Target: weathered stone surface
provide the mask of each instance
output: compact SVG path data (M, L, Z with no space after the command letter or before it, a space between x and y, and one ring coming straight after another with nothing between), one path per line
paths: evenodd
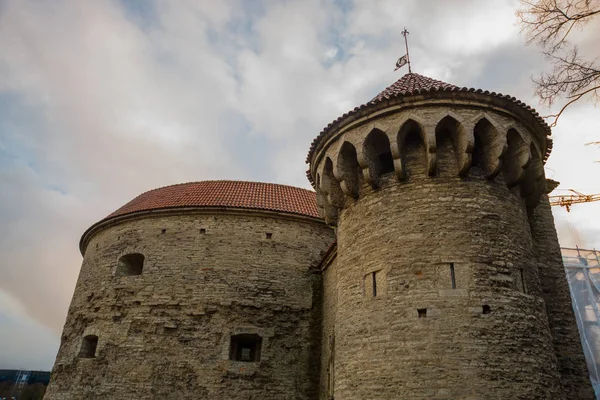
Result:
M327 211L327 223L337 226L337 258L323 266L324 295L321 373L321 399L330 399L332 390L341 399L568 399L593 399L593 395L577 333L559 250L548 204L536 206L545 190L542 163L547 141L532 123L508 112L458 98L450 107L435 99L412 107L409 99L364 120L352 122L328 136L329 143L318 143L310 167L318 193L345 193L344 201L328 202L318 205Z
M568 398L579 399L595 398L588 378L588 374L572 307L568 284L565 278L565 273L552 213L547 195L543 195L539 205L530 214L530 221L541 285L553 338L553 342L561 375L561 381L566 393L569 394Z
M250 211L207 213L198 212L164 213L158 216L127 220L96 233L89 242L63 334L62 341L46 399L143 399L166 398L189 399L315 399L318 394L319 325L321 282L319 272L315 268L333 238L333 232L321 222L312 219ZM262 336L261 361L254 363L229 360L230 336L242 333ZM118 258L126 253L142 253L145 257L143 274L135 276L114 276ZM78 358L83 337L92 334L99 337L95 358Z

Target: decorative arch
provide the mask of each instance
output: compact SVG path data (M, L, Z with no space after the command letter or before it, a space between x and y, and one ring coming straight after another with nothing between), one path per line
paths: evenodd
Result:
M397 137L397 144L400 155L400 162L395 162L395 169L398 179L402 180L407 178L409 167L416 169L425 169L427 174L430 170L429 166L427 148L425 136L425 131L422 124L411 118L405 121L400 127Z
M460 175L462 170L460 163L459 156L458 149L459 143L465 135L463 125L453 116L448 114L437 123L435 128L436 154L440 148L442 150L437 156L437 160L438 168L441 168L451 170L455 168L458 175Z
M502 169L507 186L511 188L519 184L523 178L524 171L530 163L531 157L530 147L521 134L514 128L510 128L507 133L507 149L503 158L503 169Z
M322 190L326 196L327 202L337 208L343 207L344 203L344 195L341 189L338 181L335 177L333 171L333 162L328 156L325 160L321 185Z
M481 117L475 125L473 130L474 142L474 147L472 159L472 168L481 170L486 178L490 180L495 178L500 172L502 168L502 157L507 148L506 140L506 136L502 135L494 123L492 123L488 117Z
M358 161L356 148L349 142L345 141L340 148L337 158L336 164L334 168L334 174L340 183L340 186L344 194L353 198L358 198L359 194L360 180L359 176L361 170Z
M330 202L329 190L331 190L331 185L330 178L326 176L325 168L331 161L328 156L319 166L317 174L318 180L316 188L317 194L317 204L320 212L326 223L333 225L337 224L338 208Z
M538 151L533 142L529 146L530 149L531 159L529 164L524 173L524 176L520 185L521 191L521 195L525 200L526 205L529 207L534 207L538 204L540 197L545 191L546 187L546 183L543 166L542 159Z
M361 165L364 179L374 188L379 187L379 178L383 175L394 172L394 163L389 140L387 135L382 131L378 129L373 129L367 136L363 144L364 165Z
M317 171L316 178L316 196L317 206L319 213L320 218L325 218L326 196L322 190L321 189L321 174Z

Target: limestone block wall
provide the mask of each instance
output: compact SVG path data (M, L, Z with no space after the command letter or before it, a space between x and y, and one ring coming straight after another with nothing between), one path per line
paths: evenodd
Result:
M62 336L62 342L45 399L152 399L159 398L194 399L313 399L318 396L319 358L320 273L314 270L333 238L332 229L313 219L281 214L252 211L216 210L212 211L186 210L161 212L112 224L94 233L87 246L81 270ZM231 337L239 334L261 338L259 362L230 361ZM137 252L145 256L141 275L121 276L115 275L119 257ZM97 348L92 358L80 358L84 336L98 336Z
M546 188L542 161L545 141L529 124L501 110L456 98L451 106L440 101L392 108L351 124L330 137L311 161L311 173L317 189L318 204L325 221L337 227L337 280L324 279L325 292L336 290L336 311L334 325L334 397L347 399L520 398L525 399L570 398L563 387L546 307L528 213L534 210ZM579 398L592 398L584 388ZM575 362L580 371L586 367L579 359ZM579 382L587 385L585 375Z
M539 205L530 214L530 223L543 296L546 306L553 337L553 341L562 383L566 393L572 398L577 399L587 398L591 399L595 398L589 379L589 375L581 347L579 334L572 306L568 283L565 279L565 272L551 209L547 195L543 195Z
M319 399L324 400L329 400L335 396L334 387L335 383L334 379L335 365L335 322L337 311L337 295L338 291L337 282L337 259L334 254L332 260L325 260L323 267L323 297L322 318L321 361L320 369L321 373L320 378L320 394Z

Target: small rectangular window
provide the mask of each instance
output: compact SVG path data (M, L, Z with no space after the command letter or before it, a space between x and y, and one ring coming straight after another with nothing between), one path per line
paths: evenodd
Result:
M420 318L425 318L427 315L427 309L425 308L421 309L417 309L419 319Z
M206 229L204 228L200 228L200 234L206 234Z
M262 343L262 339L259 335L251 334L242 334L238 335L231 336L230 349L230 360L235 361L252 362L256 362L260 361L260 356Z
M364 292L365 296L370 297L377 297L383 295L385 290L384 285L384 275L382 270L374 271L364 276Z
M452 289L456 289L456 283L455 270L454 263L450 263L450 267L451 285Z
M142 275L145 256L139 253L131 253L121 256L118 260L115 275L120 276Z
M93 358L96 356L96 352L98 341L98 336L94 335L88 335L83 338L79 355L80 358Z
M372 275L372 284L373 288L372 289L372 293L373 297L376 297L377 295L377 279L376 272L373 272Z
M271 232L267 232L266 235L266 239L272 239L272 234Z

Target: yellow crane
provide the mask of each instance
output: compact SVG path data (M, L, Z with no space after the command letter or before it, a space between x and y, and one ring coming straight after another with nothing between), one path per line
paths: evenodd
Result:
M592 202L596 201L600 201L600 194L595 194L587 195L576 191L572 189L568 190L573 193L565 195L559 195L549 196L551 206L560 206L565 207L567 211L570 211L570 207L574 204Z

